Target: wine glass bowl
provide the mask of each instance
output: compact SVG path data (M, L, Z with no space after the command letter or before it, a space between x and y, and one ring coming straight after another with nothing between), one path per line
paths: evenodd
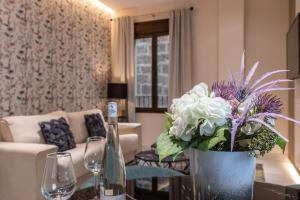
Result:
M56 153L52 153L47 155L42 182L41 191L43 196L48 200L66 200L70 198L74 194L76 187L76 183L77 183L71 155L70 153L65 153L60 152Z
M99 174L102 169L102 164L104 152L105 142L105 138L100 136L95 136L93 137L89 137L87 140L84 156L84 164L86 169L87 169L94 174Z
M95 180L95 186L94 184L95 190L95 195L94 199L99 199L98 196L100 193L98 195L98 184L99 178L98 176L102 173L103 163L104 151L106 140L104 137L98 136L92 136L94 137L90 137L87 139L86 146L84 156L84 165L86 169L93 173Z

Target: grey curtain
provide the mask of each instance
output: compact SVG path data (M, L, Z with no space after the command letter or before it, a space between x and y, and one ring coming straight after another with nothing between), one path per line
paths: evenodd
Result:
M132 17L126 16L124 17L120 17L115 19L112 23L112 77L113 81L117 80L122 82L126 82L128 85L128 118L129 122L135 122L135 77L134 54L134 23Z
M192 45L191 38L192 40L191 21L191 9L186 8L182 9L171 11L170 16L169 26L170 36L170 56L169 79L168 102L170 107L173 98L179 97L186 92L192 87Z

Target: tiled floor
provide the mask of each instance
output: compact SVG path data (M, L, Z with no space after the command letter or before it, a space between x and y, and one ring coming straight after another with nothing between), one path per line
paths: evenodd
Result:
M298 174L289 160L286 152L284 156L282 153L278 152L274 152L270 153L261 158L257 158L257 163L262 163L263 165L266 182L275 184L284 185L289 185L300 184L300 178Z

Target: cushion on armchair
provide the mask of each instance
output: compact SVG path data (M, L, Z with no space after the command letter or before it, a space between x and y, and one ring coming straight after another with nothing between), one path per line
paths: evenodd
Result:
M85 119L85 123L87 128L89 137L95 136L99 136L106 137L106 130L102 118L99 113L95 113L97 114L92 114L84 115Z
M76 147L76 145L72 133L66 120L63 117L56 120L56 119L51 120L47 122L40 122L39 124L41 128L42 133L44 137L46 144L53 144L57 146L58 147L58 151L65 151Z

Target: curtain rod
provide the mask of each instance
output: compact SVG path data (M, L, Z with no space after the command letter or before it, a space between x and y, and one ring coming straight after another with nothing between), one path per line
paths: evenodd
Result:
M164 14L168 12L169 11L164 11L164 12L150 13L151 14L139 15L133 17L140 17L149 16L152 15L150 16L155 17L155 15L160 14ZM194 7L190 7L189 10L193 11L194 9ZM115 19L110 19L110 21L113 21Z

